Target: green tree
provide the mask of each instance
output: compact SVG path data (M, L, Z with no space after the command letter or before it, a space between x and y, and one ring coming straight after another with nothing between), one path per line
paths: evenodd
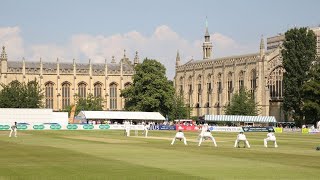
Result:
M190 114L191 110L189 106L187 106L184 102L183 96L175 94L174 96L172 109L171 109L169 118L171 119L169 120L182 119L186 119L190 118Z
M168 115L172 107L174 94L174 88L171 82L167 78L165 73L166 69L161 63L155 60L145 58L142 64L138 64L135 68L135 73L133 77L133 85L121 91L121 96L125 98L125 109L129 111L138 111L155 112L159 112L164 115Z
M239 92L240 93L235 93L232 97L231 101L227 106L225 109L225 114L228 115L241 115L254 116L258 115L259 111L257 104L251 96L250 92L247 92L245 89L241 88Z
M43 101L42 101L44 97L43 93L39 84L36 80L29 81L28 83L20 83L19 81L15 80L6 85L1 83L2 89L0 92L0 107L3 108L39 108L43 107Z
M316 122L320 120L320 58L318 58L318 61L314 63L314 64L311 68L308 74L309 79L308 80L303 86L303 112L305 116L306 124L315 124L316 126Z
M86 98L79 98L76 94L76 105L77 103L75 114L76 115L81 111L102 111L103 109L102 101L103 102L105 101L100 97L94 97L93 94L89 93ZM71 109L69 106L68 109L69 115L71 110Z
M303 100L303 87L304 83L308 80L308 72L310 68L312 62L314 62L316 57L316 37L314 33L306 28L295 28L288 30L285 34L285 40L283 44L284 49L282 51L283 61L283 65L285 70L283 84L284 82L284 100L283 104L284 110L288 113L294 112L293 116L295 120L297 125L300 126L303 120Z

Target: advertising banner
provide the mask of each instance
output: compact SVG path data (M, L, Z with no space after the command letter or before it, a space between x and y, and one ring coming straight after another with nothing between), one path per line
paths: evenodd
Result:
M318 129L309 129L309 134L313 134L320 133L320 130Z
M3 130L10 130L10 125L0 125L0 131Z
M18 124L17 127L18 131L21 130L110 130L108 129L117 130L123 130L125 129L125 125L107 124L95 124L97 125L89 124L70 124L66 125L54 124L34 124L30 125L22 124ZM130 125L130 130L144 130L144 126L142 125ZM11 129L11 126L6 124L0 124L0 132L1 130L5 130L7 131ZM175 127L169 127L170 130L174 130Z
M159 130L176 130L176 126L172 125L171 126L169 125L159 125Z
M192 126L180 125L176 125L176 130L191 131L195 131L199 130L198 126Z
M243 131L246 132L268 132L270 129L273 133L274 131L273 127L242 127Z
M242 129L242 127L230 127L224 126L226 127L213 126L209 126L208 130L209 129L211 131L227 132L240 132Z

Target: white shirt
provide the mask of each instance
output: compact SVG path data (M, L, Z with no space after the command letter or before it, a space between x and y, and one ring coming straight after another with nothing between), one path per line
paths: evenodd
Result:
M182 138L184 137L184 133L182 132L177 132L175 137Z
M237 139L240 140L246 140L246 136L243 134L238 134Z
M205 132L204 131L203 136L207 137L211 137L212 136L211 132Z
M275 140L276 138L274 134L275 133L270 132L267 134L267 138L271 140Z

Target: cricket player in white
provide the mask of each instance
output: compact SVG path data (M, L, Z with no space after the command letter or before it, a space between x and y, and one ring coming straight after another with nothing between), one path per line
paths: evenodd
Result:
M179 133L178 131L172 141L171 145L173 145L176 139L180 140L181 141L183 139L184 144L187 145L187 141L185 137L183 132L181 131L183 130L179 130Z
M11 130L9 136L10 138L12 136L12 132L14 132L14 136L17 137L17 122L14 122L14 125L11 126Z
M125 121L124 124L126 135L126 136L130 136L130 130L131 126L130 128L130 122L129 121Z
M206 139L211 139L212 140L215 147L217 147L217 145L215 139L212 135L210 131L211 130L207 130L207 131L201 134L200 137L199 143L198 146L200 146L202 142Z
M206 123L202 126L201 130L201 134L199 135L203 135L206 131L207 133L208 128L208 124Z
M142 133L146 136L144 137L147 137L149 128L150 128L150 126L147 122L145 125L144 123L144 133Z
M249 142L247 141L246 137L243 133L243 131L239 131L241 132L237 135L237 139L235 141L234 147L240 147L239 144L240 141L244 142L244 147L248 146L246 147L250 148Z
M269 141L273 141L274 143L275 148L279 147L278 146L276 141L276 137L275 137L274 133L269 130L267 136L268 137L264 139L264 146L267 147L268 140Z

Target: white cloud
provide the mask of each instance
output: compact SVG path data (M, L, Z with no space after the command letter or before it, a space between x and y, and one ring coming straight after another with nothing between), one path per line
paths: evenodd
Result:
M15 27L17 26L13 27L0 27L0 36L1 48L2 46L11 47L15 47L13 48L7 48L6 51L10 58L15 60L24 56L25 51L23 45L23 40L21 36L20 35L20 31L19 27Z
M71 62L74 57L77 62L88 62L89 57L93 63L103 63L105 58L110 62L113 55L118 62L123 56L125 48L126 54L132 61L135 54L135 50L139 52L140 60L141 61L146 57L159 60L167 69L167 75L171 80L174 76L176 51L179 50L183 63L188 61L193 57L196 59L200 59L202 55L202 45L203 39L192 41L186 39L182 37L176 32L166 25L161 25L155 29L154 33L150 36L146 36L137 31L133 31L123 34L116 34L109 36L105 36L99 35L95 36L88 34L76 34L71 36L63 45L49 44L36 44L26 47L23 43L23 38L21 37L19 27L8 27L0 28L0 39L7 48L7 53L10 59L15 60L20 59L25 56L27 60L38 61L41 57L43 61L54 61L58 58L66 62ZM211 34L213 45L214 57L221 56L231 55L239 53L247 52L249 48L241 46L231 38L219 33Z

